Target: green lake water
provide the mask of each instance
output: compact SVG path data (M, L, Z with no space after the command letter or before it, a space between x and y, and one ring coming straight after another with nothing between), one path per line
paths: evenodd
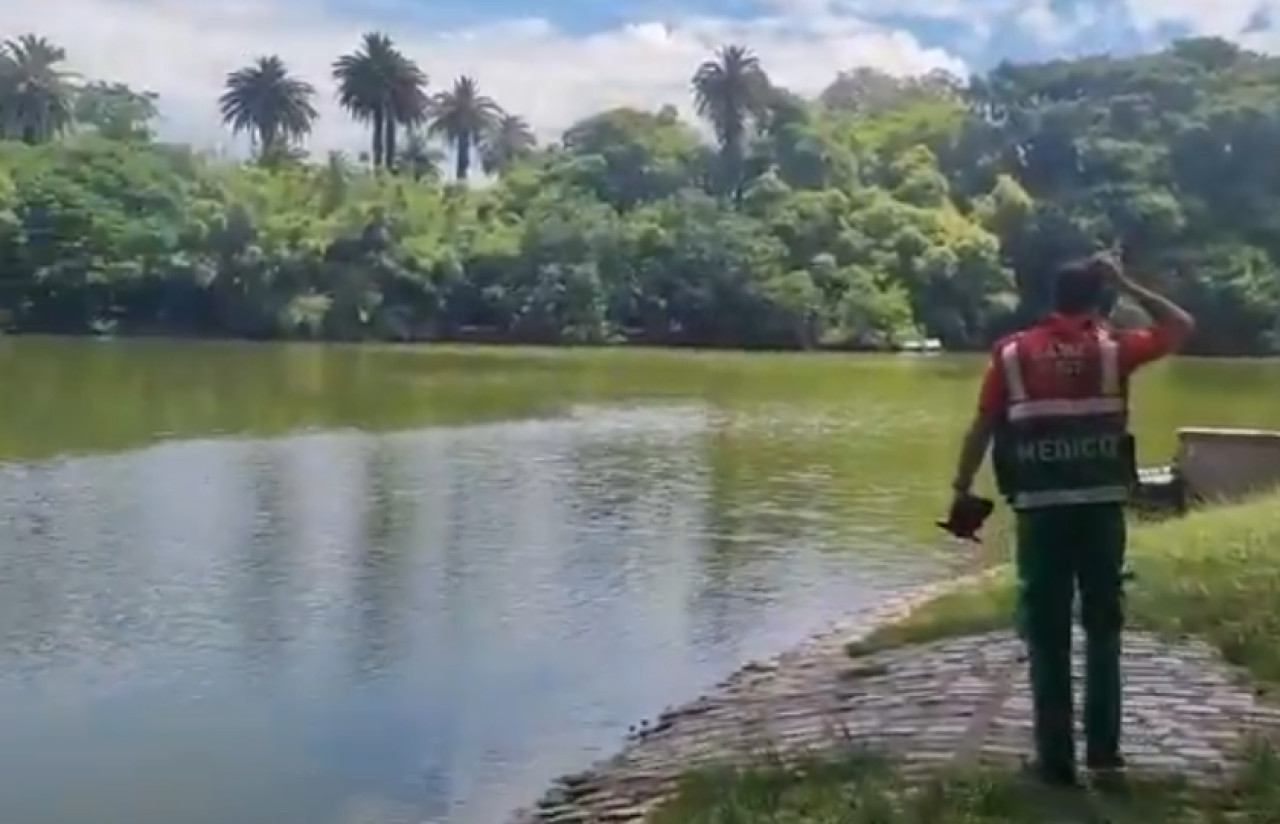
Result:
M630 724L701 693L747 660L777 652L904 589L973 567L973 551L942 540L931 522L944 505L958 435L972 408L981 361L975 358L441 349L0 339L0 788L5 824L331 824L364 820L489 824L537 796L550 779L610 753ZM1136 424L1147 463L1167 461L1177 425L1280 426L1280 363L1181 361L1155 367L1136 381Z

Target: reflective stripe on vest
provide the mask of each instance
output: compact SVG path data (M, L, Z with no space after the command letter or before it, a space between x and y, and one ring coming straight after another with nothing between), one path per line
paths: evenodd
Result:
M1100 392L1098 396L1079 399L1061 399L1029 400L1022 371L1017 340L1011 341L1002 348L1000 353L1009 399L1007 414L1010 422L1051 417L1073 417L1125 413L1128 401L1123 395L1119 361L1119 346L1107 331L1101 328L1096 331L1101 367Z
M1121 503L1129 500L1130 492L1129 487L1112 485L1081 489L1049 490L1016 493L1011 502L1014 509L1025 509L1055 506L1093 504L1098 503Z
M1002 347L1000 354L1008 395L1007 420L1012 424L1041 420L1077 418L1126 414L1128 405L1120 370L1118 344L1106 329L1097 329L1096 334L1100 364L1099 393L1092 397L1074 399L1058 398L1034 400L1029 399L1022 368L1019 345L1016 339ZM1129 488L1123 485L1110 484L1093 487L1015 491L1010 502L1016 510L1054 506L1125 502L1130 494Z

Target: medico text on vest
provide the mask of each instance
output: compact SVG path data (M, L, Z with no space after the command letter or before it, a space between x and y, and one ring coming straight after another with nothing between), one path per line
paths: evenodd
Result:
M1016 448L1018 460L1025 463L1050 463L1098 459L1113 459L1119 457L1121 450L1121 437L1114 435L1045 438L1019 442Z

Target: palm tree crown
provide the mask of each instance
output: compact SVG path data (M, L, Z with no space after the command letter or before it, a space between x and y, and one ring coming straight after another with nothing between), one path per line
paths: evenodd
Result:
M411 128L425 121L429 102L425 89L429 79L416 63L401 53L387 35L375 32L364 35L359 50L337 59L333 65L333 76L338 86L338 102L356 121L371 124L371 156L375 167L389 168L395 162L397 127Z
M440 136L453 146L455 153L455 172L457 181L465 181L469 174L473 149L481 144L496 131L504 112L493 99L480 93L476 81L467 75L457 78L450 90L437 95L432 101L432 118L429 131L433 136Z
M251 65L227 74L224 91L219 100L220 113L224 122L235 133L247 133L251 135L263 158L271 158L287 150L290 145L310 133L318 113L312 102L316 91L311 84L292 76L281 59L273 55L257 58Z
M531 127L525 119L516 115L502 113L491 133L481 143L481 165L486 174L496 174L506 169L515 162L530 155L536 147L537 143Z
M0 44L0 137L17 137L28 143L43 143L70 127L73 119L73 100L72 75L60 66L66 59L66 51L42 37L28 34Z
M758 58L745 47L730 44L718 50L715 57L702 63L696 71L692 81L696 112L710 123L722 147L729 151L741 151L749 123L762 114L768 99L771 85Z

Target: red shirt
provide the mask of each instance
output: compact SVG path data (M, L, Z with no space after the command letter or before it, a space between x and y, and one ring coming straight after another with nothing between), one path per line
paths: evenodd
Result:
M1111 334L1117 343L1122 378L1127 378L1139 368L1169 354L1173 348L1173 341L1167 330L1158 325L1140 329L1115 331ZM1000 351L1012 336L999 340L994 347L983 378L978 403L980 413L987 417L997 416L1004 408L1007 402L1005 375L999 359ZM1067 316L1054 313L1041 323L1069 327L1084 332L1097 324L1095 318Z

